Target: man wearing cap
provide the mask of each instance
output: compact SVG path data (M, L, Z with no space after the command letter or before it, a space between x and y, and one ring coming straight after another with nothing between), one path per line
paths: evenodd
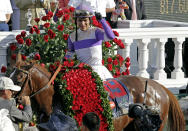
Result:
M13 81L10 78L6 77L0 77L0 110L3 109L7 109L9 111L9 115L8 117L12 120L13 124L14 127L16 131L19 131L19 128L18 123L21 122L30 122L30 121L32 118L32 112L30 100L29 96L23 96L21 102L22 100L21 104L23 104L24 108L23 110L19 110L16 106L16 102L15 101L12 97L12 91L20 91L21 87L14 85Z

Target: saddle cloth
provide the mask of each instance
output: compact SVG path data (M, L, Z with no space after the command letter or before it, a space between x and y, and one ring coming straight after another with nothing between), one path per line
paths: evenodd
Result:
M128 88L120 81L118 79L112 78L114 79L108 79L108 80L103 82L104 88L109 94L109 98L110 104L112 111L113 117L118 117L122 115L128 114L128 113L129 104L133 103L133 101L132 97L129 92Z

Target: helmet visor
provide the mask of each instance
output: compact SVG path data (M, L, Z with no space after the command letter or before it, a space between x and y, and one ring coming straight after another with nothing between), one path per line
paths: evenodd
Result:
M74 15L74 17L92 17L93 15L93 13L85 10L75 10Z

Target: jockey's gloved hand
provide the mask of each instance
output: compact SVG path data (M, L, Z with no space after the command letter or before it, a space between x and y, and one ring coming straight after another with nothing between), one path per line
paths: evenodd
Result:
M102 18L102 17L101 13L97 12L95 12L95 15L97 20L101 20Z

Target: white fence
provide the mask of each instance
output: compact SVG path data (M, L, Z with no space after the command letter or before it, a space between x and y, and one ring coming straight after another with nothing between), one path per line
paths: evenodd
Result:
M179 22L170 21L154 20L139 20L137 21L120 21L118 24L118 29L115 30L119 32L119 37L125 44L125 49L118 50L118 53L122 55L125 58L129 56L131 59L131 66L130 68L131 74L153 79L159 82L164 85L176 94L180 88L185 88L188 82L188 78L185 78L184 73L181 68L182 68L182 45L186 38L188 38L188 24ZM174 65L175 68L171 74L171 78L167 80L167 75L164 70L165 64L165 43L167 42L168 38L172 38L175 44L175 48ZM137 46L138 48L138 61L137 58Z

